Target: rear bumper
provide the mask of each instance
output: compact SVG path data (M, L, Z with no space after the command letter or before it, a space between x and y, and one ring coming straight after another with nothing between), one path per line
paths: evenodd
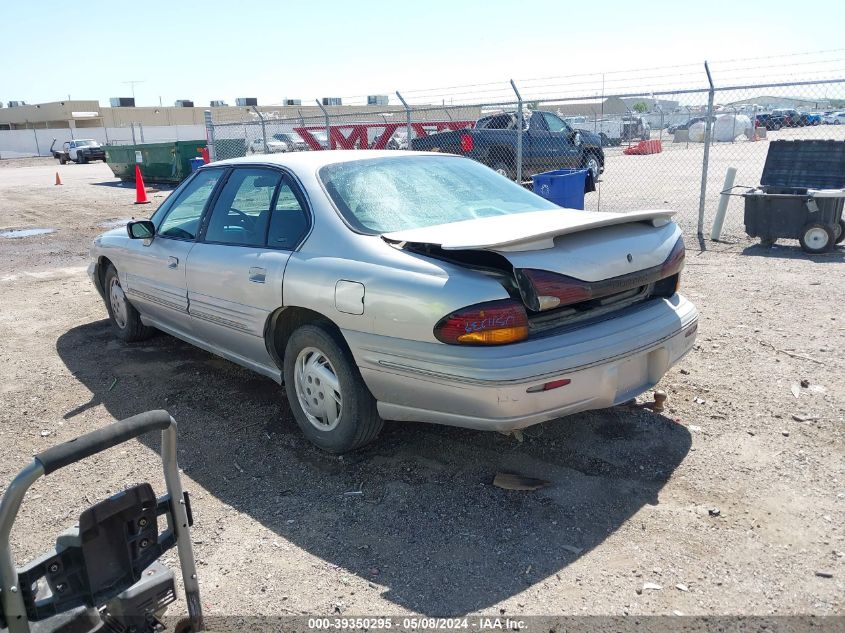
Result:
M608 407L628 400L654 386L671 366L691 350L695 340L698 313L694 306L679 294L670 299L655 300L624 312L614 318L551 336L513 345L486 348L451 346L435 343L422 343L348 331L343 331L367 385L378 401L379 412L385 419L430 422L470 428L504 431L520 428L586 410ZM570 384L552 390L529 393L527 389L560 379L570 379Z

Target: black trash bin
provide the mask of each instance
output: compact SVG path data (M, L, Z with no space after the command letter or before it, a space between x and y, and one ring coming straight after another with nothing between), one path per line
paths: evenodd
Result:
M744 222L747 234L752 237L760 237L762 243L770 245L780 238L798 239L803 250L812 253L824 252L845 239L845 223L842 218L845 201L845 141L821 140L799 140L795 141L773 141L770 145L760 182L761 186L742 194L745 200Z

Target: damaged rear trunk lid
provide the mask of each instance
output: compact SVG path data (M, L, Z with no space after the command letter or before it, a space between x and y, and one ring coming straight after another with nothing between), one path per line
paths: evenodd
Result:
M654 296L672 296L677 286L677 278L683 265L684 250L679 228L671 221L672 211L642 211L628 214L575 211L561 209L484 218L383 234L383 239L404 249L466 267L496 278L514 298L521 299L528 311L533 330L545 329L611 312Z

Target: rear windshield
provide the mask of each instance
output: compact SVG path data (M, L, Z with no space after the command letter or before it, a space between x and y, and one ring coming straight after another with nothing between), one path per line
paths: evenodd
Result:
M472 219L540 210L554 209L558 207L477 162L465 158L445 156L406 156L360 160L328 165L320 169L319 176L333 202L345 218L356 230L374 234L424 227Z

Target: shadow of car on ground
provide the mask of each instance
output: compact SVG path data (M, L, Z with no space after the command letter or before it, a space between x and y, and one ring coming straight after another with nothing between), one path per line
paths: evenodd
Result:
M179 424L179 460L184 472L215 497L313 555L388 588L382 596L400 607L428 615L459 615L489 607L547 579L602 542L644 505L658 503L658 493L691 447L690 432L670 419L642 409L618 408L587 413L528 429L523 443L504 435L422 424L389 423L375 443L351 455L331 456L308 444L294 423L281 388L275 383L164 334L138 345L125 345L114 337L106 320L75 327L58 338L57 351L71 372L93 393L92 400L66 413L67 419L101 403L116 420L156 407L168 409ZM490 484L498 470L549 480L550 486L534 492L505 491ZM148 435L141 441L158 451L159 438ZM195 506L198 524L202 523L203 509Z

